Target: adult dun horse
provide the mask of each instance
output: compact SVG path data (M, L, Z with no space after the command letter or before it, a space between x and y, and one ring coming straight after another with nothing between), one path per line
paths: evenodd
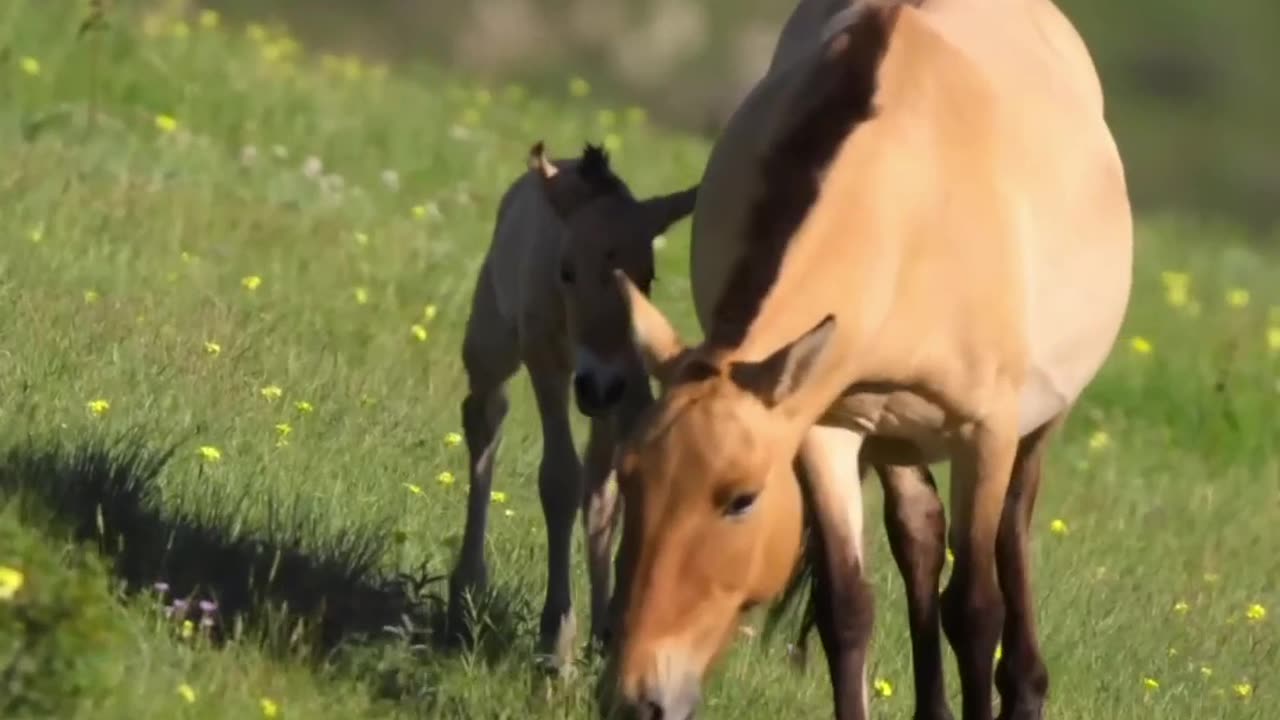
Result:
M500 428L508 409L506 385L522 364L528 371L539 411L544 446L537 479L547 534L547 589L540 622L540 652L561 663L568 658L575 633L570 590L571 542L575 517L580 505L587 537L592 636L601 640L607 626L616 499L607 484L617 435L625 431L638 412L652 402L648 376L629 338L626 304L612 275L616 269L647 293L654 278L653 239L692 211L697 187L640 200L612 170L604 150L587 144L579 158L549 161L541 141L531 148L527 171L510 186L500 201L492 243L478 273L461 352L469 387L460 409L470 460L469 496L462 548L450 578L448 625L453 638L469 638L466 597L474 597L488 585L484 542ZM582 463L574 447L568 414L570 385L579 411L590 418L590 433Z
M993 653L998 640L1004 651L996 675L1002 718L1040 718L1049 682L1034 624L1027 552L1028 528L1047 442L1109 354L1127 309L1132 269L1132 222L1123 165L1103 114L1103 92L1088 52L1072 25L1049 0L870 1L825 4L828 31L806 51L776 63L731 120L704 174L695 215L691 281L705 340L688 348L648 299L623 277L637 347L664 389L621 446L616 465L625 514L618 591L625 594L624 621L613 670L621 699L644 717L683 720L694 713L704 675L730 641L740 611L775 598L793 576L801 548L803 503L814 522L815 621L828 658L837 718L867 717L866 656L873 615L864 570L859 461L905 468L949 460L952 466L950 543L957 562L941 600L942 625L958 660L965 720L991 718ZM945 717L944 704L917 708L917 717ZM792 465L798 454L806 471L803 489Z

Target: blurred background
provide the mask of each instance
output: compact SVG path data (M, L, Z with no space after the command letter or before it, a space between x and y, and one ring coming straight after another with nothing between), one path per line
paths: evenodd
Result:
M203 4L230 19L270 20L286 25L303 44L320 52L356 54L395 66L425 62L457 68L478 79L564 94L567 78L581 77L603 101L643 106L655 121L706 136L714 135L747 88L763 72L780 28L796 0L209 0ZM1133 201L1140 211L1230 219L1274 239L1280 205L1280 3L1275 0L1058 0L1093 52L1108 96L1108 114L1127 164Z

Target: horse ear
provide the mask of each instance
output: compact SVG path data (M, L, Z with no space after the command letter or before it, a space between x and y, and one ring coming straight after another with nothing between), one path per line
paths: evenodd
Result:
M659 309L634 285L626 274L620 270L613 270L615 279L629 309L632 341L644 364L646 371L664 385L670 384L678 359L686 349L676 331Z
M792 395L807 379L828 344L835 326L835 316L828 314L816 325L763 360L755 362L737 362L732 364L729 371L730 377L738 386L755 395L768 407L775 407Z
M546 154L544 142L540 140L530 149L527 161L528 169L537 176L545 198L556 214L562 219L567 217L570 204L564 185L564 178L557 167L550 161Z
M689 188L670 194L653 197L645 200L641 203L644 208L648 233L651 237L655 237L663 233L672 225L692 213L695 207L699 185L695 185Z

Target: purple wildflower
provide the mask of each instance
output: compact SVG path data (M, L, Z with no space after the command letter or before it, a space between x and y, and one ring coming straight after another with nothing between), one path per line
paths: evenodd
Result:
M198 604L201 611L205 616L216 611L218 606L215 602L208 600L201 600Z
M153 589L157 592L161 594L166 594L170 589L170 585L166 582L162 581L158 581L153 584Z

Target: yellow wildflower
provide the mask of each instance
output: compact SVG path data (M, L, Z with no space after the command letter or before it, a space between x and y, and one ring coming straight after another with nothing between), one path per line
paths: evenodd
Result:
M995 661L999 661L1002 656L1002 644L997 644L993 656Z
M514 517L516 513L515 512L515 511L510 509L506 509L503 514L507 517Z
M1167 650L1167 655L1171 658L1176 657L1179 653L1177 649L1171 646Z
M369 236L366 232L358 231L354 233L354 239L357 244L363 246L367 245L369 242Z
M1143 677L1142 682L1145 688L1150 691L1154 691L1160 687L1159 683L1156 679L1148 677Z
M19 570L11 567L0 565L0 601L12 601L15 596L25 583L25 575Z
M276 718L279 714L279 708L277 703L268 698L264 697L260 699L260 707L263 717L268 718Z
M499 504L507 502L507 496L505 492L499 491L491 491L491 501Z
M307 401L303 400L295 402L295 409L301 413L311 413L314 409L313 405Z
M586 97L590 93L591 89L590 85L587 80L579 76L576 76L570 79L568 87L571 95L578 98Z
M171 27L171 32L173 36L180 39L184 39L188 37L190 33L190 29L187 23L184 21L178 20Z
M182 683L177 686L177 692L188 704L196 702L196 694L193 688L188 683ZM186 624L190 624L188 620Z
M249 291L255 291L262 283L262 277L255 275L251 275L241 278L241 285Z
M189 639L194 635L195 625L191 620L184 620L181 626L181 634L182 639ZM193 701L193 697L189 702Z
M221 346L219 343L212 341L204 341L204 348L207 354L217 356L222 350Z
M273 400L281 398L284 391L278 385L269 385L260 389L260 393L266 400Z
M1266 342L1268 349L1274 352L1276 351L1280 351L1280 326L1268 327L1266 334Z
M1236 308L1244 308L1249 304L1250 298L1250 294L1247 289L1239 288L1234 288L1229 290L1226 296L1226 300L1229 306Z
M411 211L412 215L417 219L422 219L426 217L427 211L426 205L421 204L412 206Z
M448 471L442 471L437 477L437 482L442 485L447 486L454 484L455 479L454 475Z
M420 495L423 493L422 489L418 485L410 483L403 483L404 487L414 494Z
M1175 603L1173 607L1173 611L1181 615L1186 615L1189 611L1189 605L1186 601L1180 600Z
M946 558L948 563L955 563L955 557L953 552L951 548L946 548Z
M438 312L438 307L434 304L426 304L423 312L425 320L429 322L437 316Z
M457 447L463 440L462 434L455 432L448 432L444 437L443 443L447 447Z
M610 152L616 153L622 149L622 137L615 133L607 133L604 138L603 143L604 148Z
M83 294L84 302L87 304L95 304L101 297L97 291L91 289L85 291Z
M99 417L105 414L110 408L110 402L104 399L95 399L86 403L86 406L89 412L95 416Z
M1111 443L1109 435L1106 431L1101 430L1097 430L1090 436L1089 443L1090 450L1099 451L1109 447Z
M1253 692L1253 688L1251 684L1246 682L1244 682L1233 685L1233 690L1238 697L1245 698L1250 697Z
M220 451L217 447L205 445L198 448L198 453L206 462L217 462L221 460L222 456Z
M1130 344L1131 347L1134 352L1141 355L1145 355L1149 354L1153 351L1153 347L1150 341L1140 336L1136 336L1131 339Z
M292 428L289 423L285 422L275 424L275 428L278 434L276 445L278 447L283 447L288 445L287 436L292 432Z
M22 71L29 76L38 76L42 70L38 60L29 56L25 56L20 59L19 64Z
M154 119L155 127L162 132L167 133L172 133L177 130L178 125L177 120L172 116L165 114L157 114Z
M1062 536L1068 534L1069 530L1067 524L1062 519L1053 519L1050 524L1050 530L1053 534Z
M426 342L428 335L426 328L419 324L415 324L411 326L411 332L416 339L421 342Z
M367 304L369 297L368 290L363 287L355 287L353 292L356 303L362 305Z
M43 241L45 230L43 223L38 223L29 230L29 237L32 243L38 244Z
M876 678L873 684L874 690L877 696L881 698L887 698L892 696L894 691L891 683L887 680L883 678Z
M255 23L251 23L247 25L245 31L248 38L256 42L264 42L268 36L267 30L261 24Z
M220 23L220 17L217 11L209 9L205 9L199 13L199 23L202 28L207 29L214 29L218 27Z
M633 106L626 109L626 114L627 123L633 127L644 125L647 121L647 112L643 107Z
M1209 584L1217 584L1220 580L1220 574L1209 572L1211 573L1205 573L1203 576L1204 581Z
M1212 676L1213 672L1211 668L1207 666L1202 665L1199 669L1200 673L1204 678L1208 678Z
M1249 606L1246 611L1246 618L1252 622L1259 622L1266 619L1267 611L1261 604L1255 603Z

